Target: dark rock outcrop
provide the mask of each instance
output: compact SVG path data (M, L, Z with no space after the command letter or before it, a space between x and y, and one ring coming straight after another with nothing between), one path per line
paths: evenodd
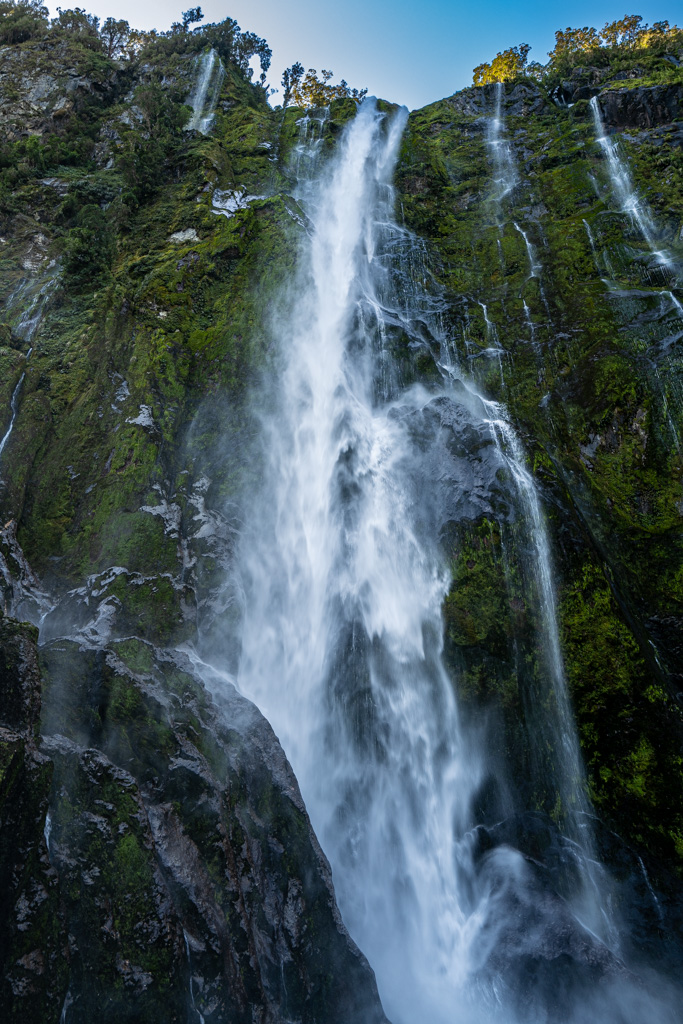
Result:
M183 657L164 655L148 644L129 638L105 648L89 648L67 640L52 641L42 652L47 681L44 749L55 764L50 852L59 879L69 936L69 1021L86 1023L97 1014L106 1021L198 1019L200 1011L206 1022L250 1022L256 1007L264 1021L384 1022L372 972L344 929L336 907L329 867L312 831L294 776L270 727L255 708L230 687L212 702Z
M131 638L101 650L67 640L53 641L41 654L46 683L42 742L37 738L41 711L41 677L34 628L4 618L0 622L0 960L6 1021L57 1021L66 1006L69 1022L172 1021L251 1022L256 1010L261 1021L385 1023L371 969L346 932L336 907L329 866L313 833L293 774L274 734L255 707L230 688L213 702L193 675L189 663Z
M58 1021L66 985L67 937L59 907L57 874L49 862L46 839L49 829L47 814L53 771L53 764L36 746L36 736L40 714L40 676L36 646L37 631L31 626L0 617L0 1003L7 1021Z
M683 84L669 84L644 87L615 89L609 88L600 93L599 102L601 113L606 124L616 128L640 128L647 129L683 120Z
M516 83L504 90L501 101L501 109L504 114L522 115L541 112L548 107L548 102L542 90L530 80ZM466 88L444 101L458 112L468 116L492 115L496 106L498 86L494 83L481 87Z

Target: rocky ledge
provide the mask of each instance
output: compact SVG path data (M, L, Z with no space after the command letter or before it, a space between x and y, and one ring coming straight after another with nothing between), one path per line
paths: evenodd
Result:
M58 1021L66 1004L70 1021L219 1021L385 1023L371 969L346 932L336 907L329 866L312 831L295 779L272 730L254 706L232 689L216 703L196 679L188 658L163 653L134 637L100 648L65 639L52 641L41 653L44 688L42 740L36 735L41 708L41 680L34 628L4 619L0 625L0 875L3 897L1 952L7 966L1 998L11 1020Z

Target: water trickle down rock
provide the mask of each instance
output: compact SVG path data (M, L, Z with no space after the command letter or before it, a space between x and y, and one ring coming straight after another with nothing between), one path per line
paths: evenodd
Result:
M212 48L201 55L198 61L198 78L188 101L193 110L193 114L186 126L187 131L195 130L205 135L209 133L213 122L217 102L225 73L223 65L216 51Z

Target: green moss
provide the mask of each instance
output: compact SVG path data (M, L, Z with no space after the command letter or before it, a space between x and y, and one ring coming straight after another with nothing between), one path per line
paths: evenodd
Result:
M643 843L650 849L671 858L676 852L675 836L682 816L676 795L683 780L683 761L668 727L662 732L661 727L672 714L680 720L681 716L663 684L653 672L654 666L647 663L633 634L622 619L608 583L597 566L586 563L573 585L562 593L561 614L567 673L573 696L594 801L633 841Z

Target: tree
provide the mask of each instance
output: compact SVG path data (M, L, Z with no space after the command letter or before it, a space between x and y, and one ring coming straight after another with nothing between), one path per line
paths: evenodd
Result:
M201 39L214 48L223 61L235 65L249 81L252 77L252 70L248 64L254 56L258 56L261 69L260 82L263 86L271 62L272 52L265 39L251 32L242 32L237 22L230 17L221 22L204 26L201 30Z
M154 29L147 31L132 29L123 46L123 54L131 61L136 59L145 48L153 46L159 37L157 31Z
M309 69L304 75L304 68L299 61L284 71L282 78L283 93L283 108L293 100L295 105L307 109L313 107L321 107L328 106L334 99L343 98L350 98L360 102L367 93L367 89L350 88L344 79L337 85L329 84L333 74L332 70L323 69L319 79L316 69Z
M670 26L668 20L656 22L650 27L644 25L639 32L634 45L639 48L656 47L660 48L665 47L673 43L674 46L679 45L683 40L683 34L677 26Z
M131 35L131 30L128 21L124 20L117 20L108 16L102 27L100 34L103 41L106 53L109 58L121 55L125 52L127 44Z
M83 8L77 8L64 10L57 8L57 18L52 19L51 25L53 30L75 36L79 42L91 49L100 50L104 47L99 34L99 18L88 13Z
M553 61L559 58L593 50L600 46L600 36L593 27L586 27L574 29L568 27L563 31L558 29L555 34L556 43L554 49L547 54Z
M48 28L49 11L37 0L19 0L15 2L11 0L0 1L0 44L16 44L44 36Z
M189 25L202 21L204 17L200 6L195 8L192 8L182 13L182 27L184 31L187 31Z
M500 82L512 80L525 74L529 52L531 48L529 44L524 43L497 54L490 64L484 63L476 67L473 71L473 85L482 85L494 82Z
M636 43L639 33L647 28L647 25L641 28L642 16L631 15L614 22L605 24L600 33L600 38L607 47L633 47Z
M52 20L52 27L77 34L93 36L97 34L99 26L99 18L86 12L83 8L77 8L64 10L57 8L58 17Z
M304 72L304 66L299 62L297 62L289 68L286 68L282 76L281 82L283 89L283 100L282 104L283 108L288 105L292 97L293 90L298 87Z
M240 33L236 36L233 60L250 81L252 77L252 70L248 63L254 56L258 56L261 69L260 84L265 86L266 74L271 62L272 50L264 39L251 32Z

